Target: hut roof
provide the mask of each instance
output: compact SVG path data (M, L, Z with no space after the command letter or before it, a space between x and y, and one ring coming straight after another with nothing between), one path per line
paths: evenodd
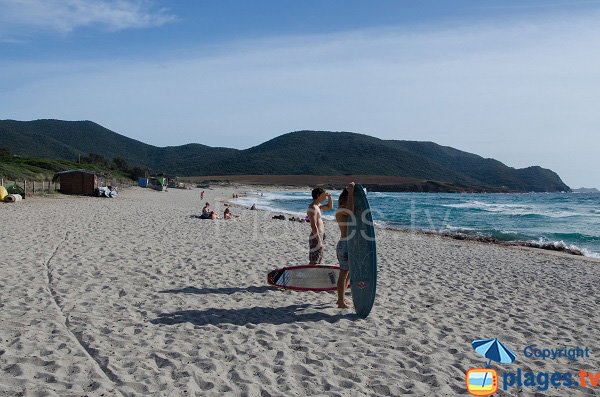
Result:
M75 173L75 172L79 173L96 174L96 172L83 169L75 169L71 170L67 170L55 173L58 175L69 173Z

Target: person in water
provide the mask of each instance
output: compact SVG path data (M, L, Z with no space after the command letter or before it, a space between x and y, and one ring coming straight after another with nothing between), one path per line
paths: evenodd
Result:
M312 196L313 200L307 210L307 215L309 219L311 227L311 232L309 236L309 264L313 265L321 263L323 256L323 246L325 238L325 230L322 218L321 210L330 210L333 206L331 194L327 193L323 188L316 188L312 190ZM327 204L321 206L321 203L327 198Z
M349 308L345 301L345 291L348 284L349 274L348 239L347 226L353 220L354 212L353 194L355 184L353 181L343 190L339 197L338 204L338 208L335 215L336 221L340 229L341 235L336 247L336 252L338 261L340 268L340 273L337 284L337 304L338 308Z

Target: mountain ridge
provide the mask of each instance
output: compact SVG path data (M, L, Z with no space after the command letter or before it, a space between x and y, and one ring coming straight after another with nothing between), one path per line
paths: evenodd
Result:
M289 132L247 149L212 147L198 143L192 143L178 146L156 147L119 134L91 121L70 121L43 119L31 121L0 120L0 146L17 155L44 157L74 161L78 156L93 153L109 158L122 157L131 165L146 167L154 171L187 176L221 175L373 175L415 178L424 181L460 186L467 190L474 186L477 190L535 192L571 191L554 171L537 166L518 169L507 166L499 161L432 142L385 140L358 133L339 131L319 131L305 130Z

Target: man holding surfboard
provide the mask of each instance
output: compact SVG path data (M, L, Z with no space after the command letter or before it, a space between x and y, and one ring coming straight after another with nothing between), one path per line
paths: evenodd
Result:
M309 206L307 212L311 226L311 232L309 238L309 264L311 265L320 264L323 257L323 245L325 237L324 228L324 224L322 218L321 210L331 210L333 206L331 194L327 193L323 188L316 188L312 190L312 195L313 201ZM321 205L320 203L324 201L327 197L327 204Z
M341 236L336 248L336 253L340 268L340 273L337 284L337 292L338 298L337 302L338 308L349 308L344 299L346 287L348 283L349 271L348 237L347 228L348 225L354 215L354 201L353 199L355 182L353 182L346 186L340 195L338 201L338 209L335 215L336 221L340 229Z

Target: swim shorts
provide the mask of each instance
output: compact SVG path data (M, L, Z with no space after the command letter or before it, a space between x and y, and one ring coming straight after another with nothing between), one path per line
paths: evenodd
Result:
M323 247L318 247L318 238L311 233L309 237L309 262L319 264L321 263L323 256ZM323 235L322 239L324 244L325 239L325 235Z
M336 248L336 252L339 265L341 270L349 270L348 241L346 240L340 240L337 244Z

